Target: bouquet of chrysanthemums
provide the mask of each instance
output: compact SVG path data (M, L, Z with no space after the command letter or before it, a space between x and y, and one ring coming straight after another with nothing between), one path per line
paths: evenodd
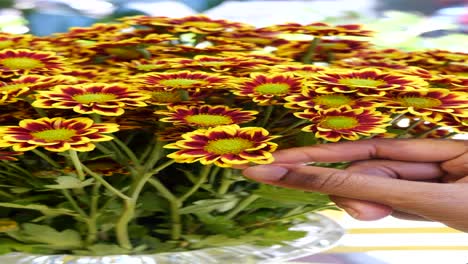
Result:
M360 25L298 24L290 23L257 28L247 24L196 16L177 18L136 16L121 19L118 23L98 24L85 28L72 28L67 32L45 37L0 33L0 253L17 251L47 254L133 254L178 251L246 243L264 245L273 245L304 236L304 232L290 230L291 226L305 220L304 214L333 207L325 195L263 185L242 177L237 165L272 163L275 149L342 141L364 140L370 138L448 138L467 131L468 103L468 54L437 50L409 52L393 49L378 49L370 44L371 32ZM320 165L344 168L344 163Z

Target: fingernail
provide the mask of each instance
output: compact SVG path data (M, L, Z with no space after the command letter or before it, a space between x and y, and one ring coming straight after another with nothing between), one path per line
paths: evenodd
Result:
M354 218L358 218L360 213L356 210L352 208L348 207L344 207L346 208L343 208L346 212Z
M282 167L271 165L260 165L256 166L250 167L244 170L243 173L246 177L257 180L262 181L277 181L281 179L282 177L288 173L288 169Z

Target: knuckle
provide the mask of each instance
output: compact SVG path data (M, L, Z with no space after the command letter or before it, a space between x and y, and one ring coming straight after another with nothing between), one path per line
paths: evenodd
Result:
M317 188L320 190L327 192L334 191L342 188L346 188L348 182L349 184L350 180L351 176L352 178L352 173L345 171L338 170L336 171L332 171L328 173L326 173L322 178L321 176L321 180L317 182Z

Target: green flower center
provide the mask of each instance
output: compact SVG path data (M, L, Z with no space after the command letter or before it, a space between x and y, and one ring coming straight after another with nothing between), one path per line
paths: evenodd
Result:
M150 71L155 69L159 69L161 66L162 65L146 64L141 64L136 66L137 69L143 71Z
M185 22L181 25L186 26L202 28L216 28L220 27L220 24L213 22L195 21L188 21L190 22Z
M428 108L440 106L443 103L439 100L434 98L413 97L402 97L397 99L405 106L408 107L412 107L416 109L424 108Z
M166 86L173 87L177 87L186 88L192 86L196 84L202 84L207 82L200 80L189 79L185 78L173 78L175 79L161 80L159 83Z
M381 80L368 79L352 78L343 78L338 81L340 84L352 86L356 86L373 87L377 87L381 85L386 84L386 82Z
M171 103L180 102L184 100L184 93L181 92L183 91L154 91L156 92L152 92L152 99L157 102L160 103Z
M9 84L11 85L0 86L0 90L3 91L12 91L19 90L23 88L24 88L29 86L26 84Z
M288 84L282 83L265 83L267 84L262 84L257 86L254 90L261 94L269 94L278 95L285 94L289 91L290 87Z
M326 50L337 49L346 49L350 47L347 44L343 43L321 43L320 42L319 47Z
M200 64L204 65L202 66L207 66L207 67L211 66L215 67L218 66L222 66L229 65L229 62L221 61L200 61Z
M106 47L105 52L111 55L113 55L123 59L136 59L141 57L141 53L136 50L132 49L120 48L107 48Z
M116 95L112 94L104 93L84 93L86 94L77 95L73 96L73 99L77 102L82 104L97 103L101 103L110 101L116 99Z
M220 125L226 125L231 124L234 122L233 121L230 117L226 116L219 115L203 114L200 114L196 115L192 115L188 116L185 118L187 122L195 124L199 126L208 127L210 127Z
M254 146L253 142L250 141L246 139L240 138L230 138L228 139L221 139L217 140L209 141L205 149L208 152L218 154L220 155L225 154L238 154L245 150L250 148Z
M58 129L54 129L39 131L41 132L36 132L32 133L32 136L49 142L58 141L64 141L68 140L74 136L75 136L77 131L64 128L60 128Z
M320 126L325 128L334 129L348 129L356 127L359 123L357 119L353 117L343 116L329 116L320 122Z
M319 105L323 105L329 108L335 108L340 106L347 105L351 102L353 101L349 96L343 95L339 94L341 95L323 95L314 97L312 101Z
M12 46L14 42L10 40L2 40L4 41L0 41L0 49L3 49L8 48Z
M26 70L44 67L44 65L40 60L29 58L7 58L2 60L1 59L0 64L1 64L10 69L17 70Z

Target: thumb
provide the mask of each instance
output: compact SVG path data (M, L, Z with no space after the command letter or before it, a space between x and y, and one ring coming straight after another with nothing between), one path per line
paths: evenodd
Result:
M448 209L454 205L453 188L453 184L446 184L411 181L364 174L362 173L336 169L292 164L275 164L273 165L262 165L250 167L243 171L245 176L257 181L269 184L285 187L308 191L315 191L337 196L356 199L373 202L389 206L400 210L428 215L437 214L434 210L442 208Z

